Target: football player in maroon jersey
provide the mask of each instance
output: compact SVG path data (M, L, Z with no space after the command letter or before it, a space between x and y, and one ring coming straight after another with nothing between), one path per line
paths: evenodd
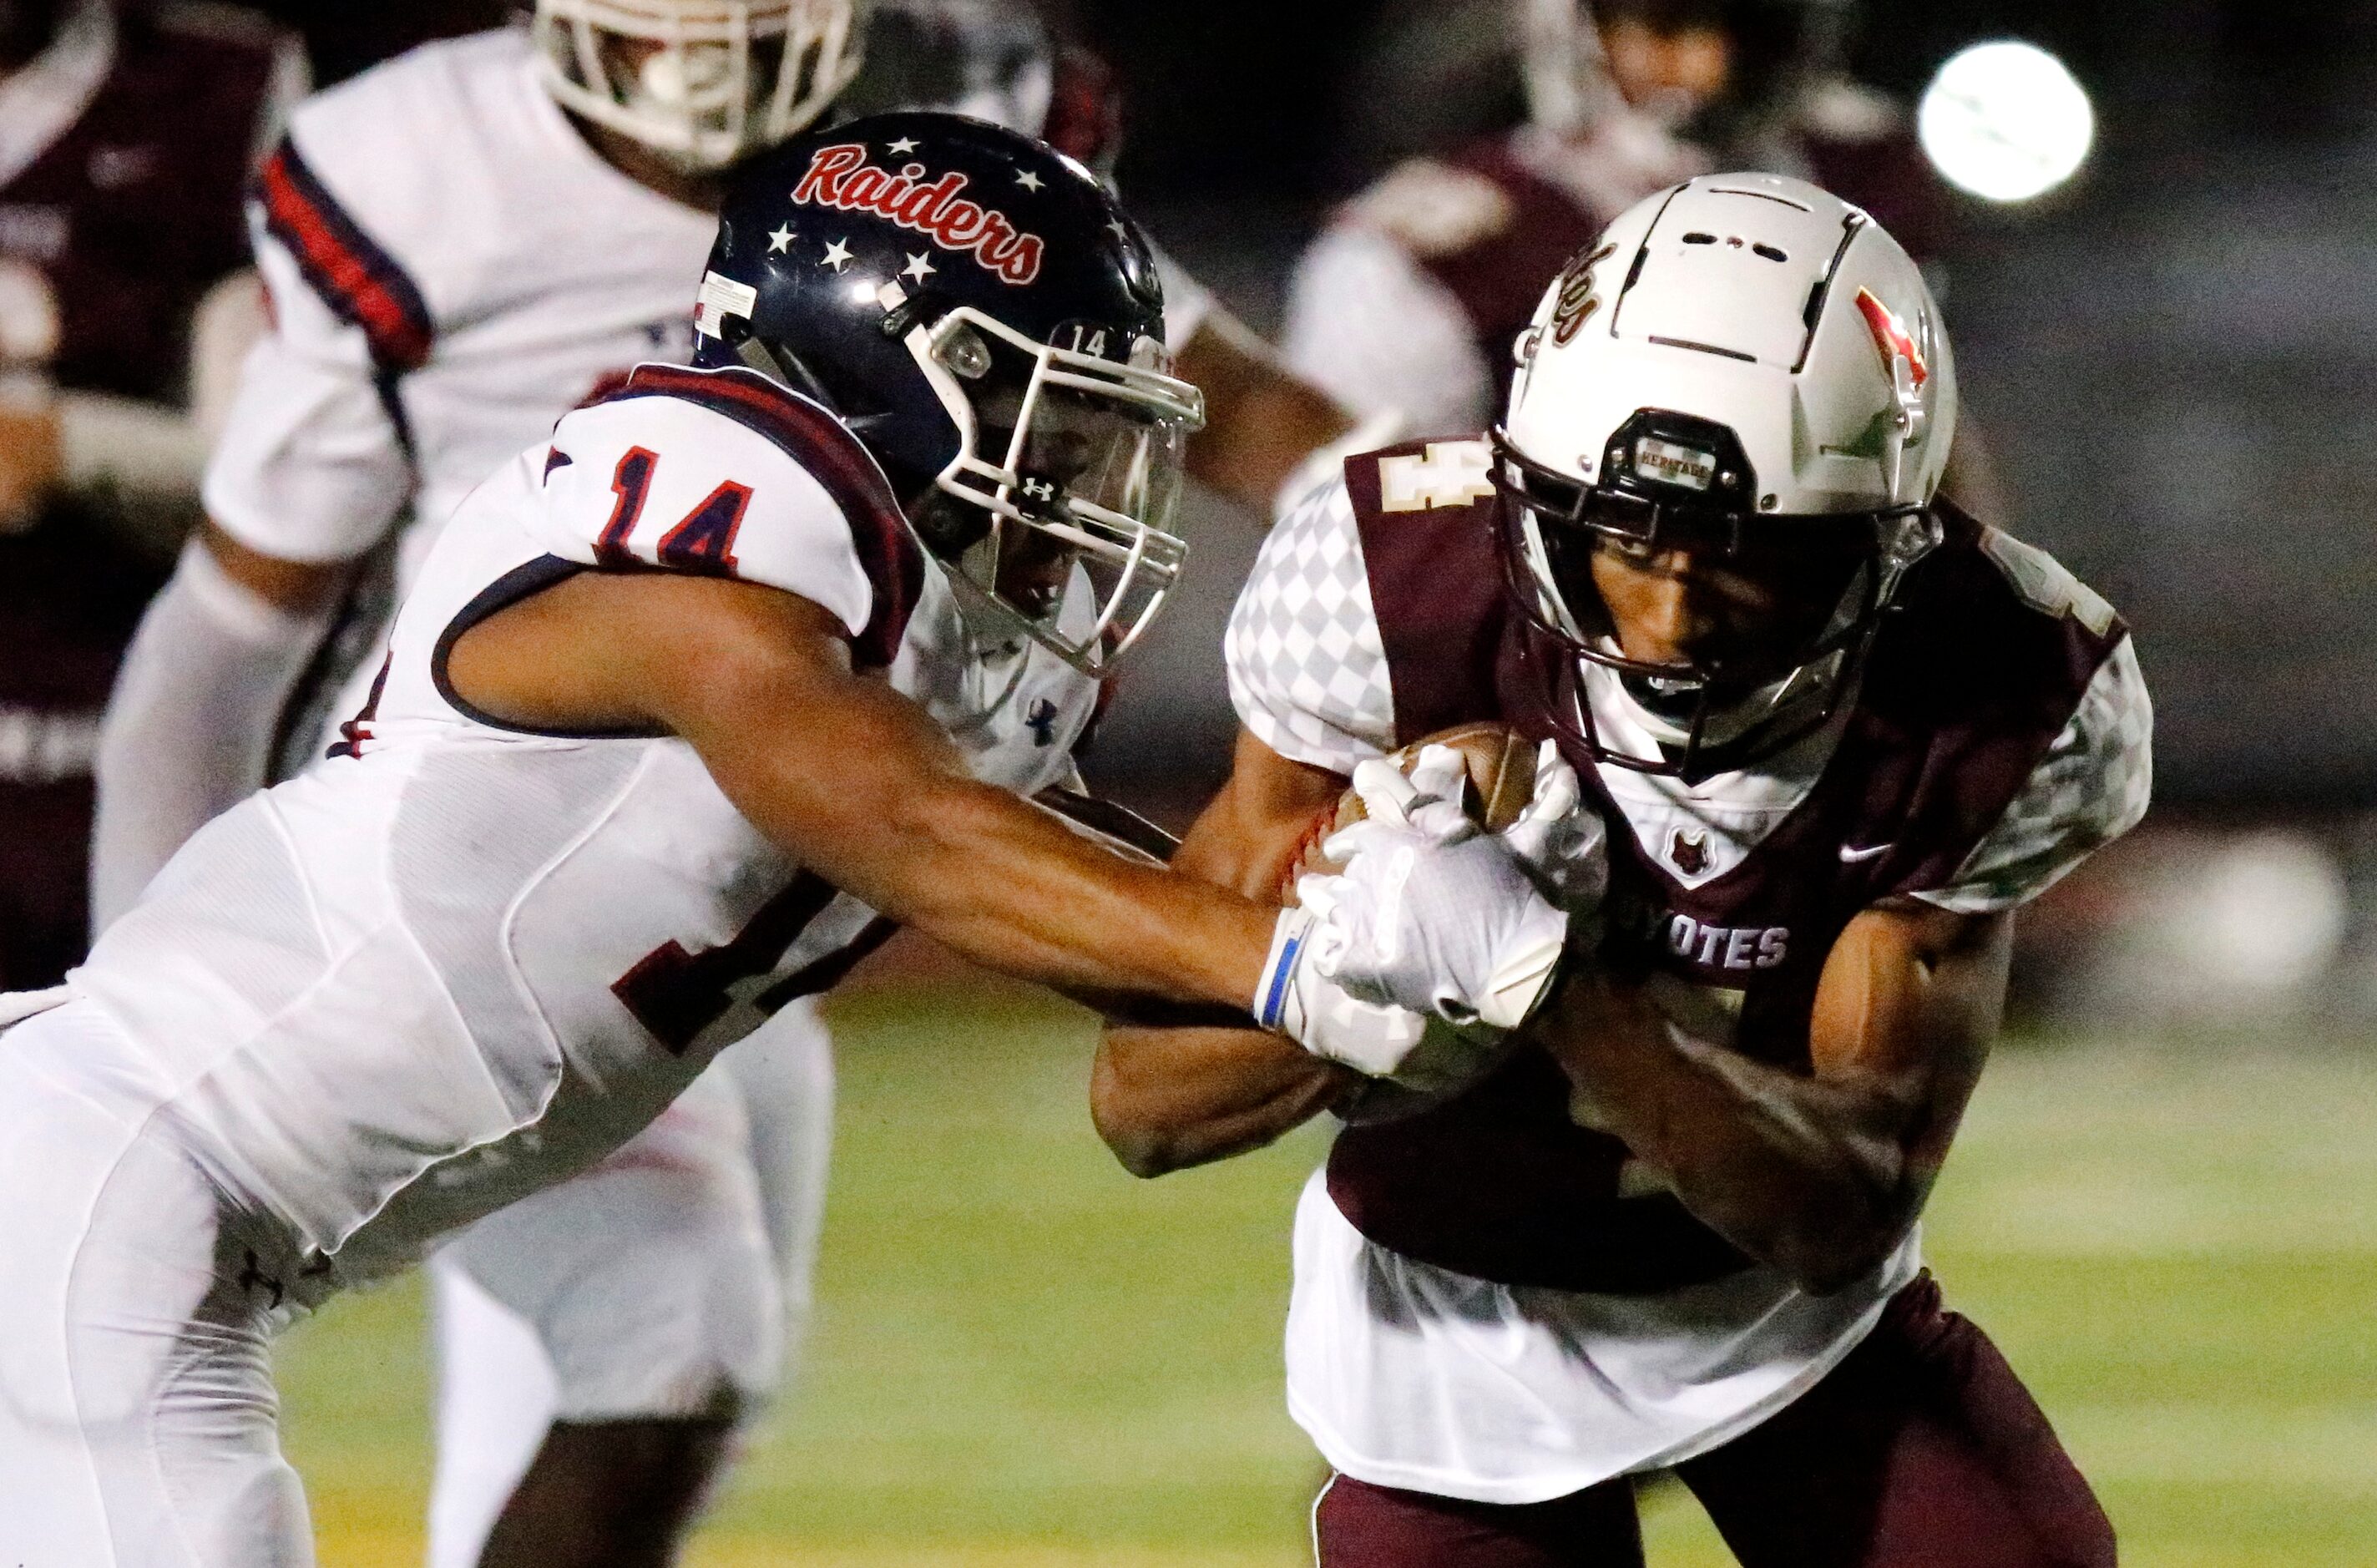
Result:
M1918 1218L1999 1027L2013 911L2140 819L2151 788L2151 711L2126 629L2109 606L2049 557L1936 498L1956 430L1956 371L1933 299L1908 254L1863 213L1798 180L1740 174L1698 179L1622 217L1546 295L1530 328L1506 425L1483 440L1423 443L1355 459L1283 519L1237 606L1227 653L1243 729L1233 779L1175 863L1252 895L1277 889L1312 823L1366 762L1453 725L1499 720L1567 757L1608 829L1609 879L1598 928L1510 1054L1455 1091L1393 1097L1245 1031L1113 1030L1093 1080L1098 1125L1127 1167L1149 1176L1256 1147L1329 1108L1349 1120L1299 1208L1287 1359L1291 1409L1337 1471L1316 1514L1322 1568L1529 1568L1641 1562L1631 1478L1670 1468L1697 1494L1746 1568L1924 1568L2111 1563L2112 1529L2034 1402L1978 1328L1947 1311L1922 1263Z
M176 526L187 526L205 447L200 409L237 361L256 308L239 201L259 139L304 79L293 45L268 28L218 8L170 6L121 13L106 0L7 0L0 5L0 990L51 986L84 951L93 759L101 708Z

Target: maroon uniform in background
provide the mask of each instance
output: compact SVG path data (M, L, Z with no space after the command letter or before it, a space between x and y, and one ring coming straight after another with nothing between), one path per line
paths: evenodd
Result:
M1530 323L1546 286L1632 203L1698 174L1747 168L1806 178L1871 213L1929 271L1952 243L1952 206L1899 104L1843 80L1814 88L1791 120L1754 149L1712 152L1683 142L1659 143L1614 123L1572 140L1530 126L1403 166L1343 209L1298 266L1284 346L1296 371L1366 416L1397 409L1419 433L1444 434L1481 429L1499 418L1515 370L1513 346Z
M59 41L0 88L0 146L18 148L19 167L0 159L0 259L38 278L54 304L56 350L43 369L57 387L171 403L184 398L192 315L210 286L247 265L241 196L288 64L278 34L255 18L214 8L172 6L125 12L109 30L77 4L62 5ZM92 754L116 664L164 569L123 536L110 496L66 496L45 509L28 532L0 533L0 991L54 985L80 955L86 937Z

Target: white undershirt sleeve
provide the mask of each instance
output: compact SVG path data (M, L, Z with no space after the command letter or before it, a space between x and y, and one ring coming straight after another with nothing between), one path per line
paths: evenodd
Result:
M123 664L103 722L96 764L97 813L93 834L92 919L96 933L131 907L154 876L191 834L261 785L277 717L327 627L328 616L296 616L279 609L228 576L200 542L186 545L173 581L149 606Z

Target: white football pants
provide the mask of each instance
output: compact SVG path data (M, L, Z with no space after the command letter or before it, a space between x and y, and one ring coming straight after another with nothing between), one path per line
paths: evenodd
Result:
M184 1152L160 1107L172 1087L149 1078L111 1024L87 1004L69 1004L0 1034L0 1563L35 1568L308 1568L315 1562L303 1490L280 1451L269 1350L272 1336L327 1292L327 1282L304 1278L293 1237L225 1192Z
M830 1149L834 1083L830 1037L812 1003L797 1003L728 1052L651 1128L586 1175L520 1202L464 1232L432 1259L438 1373L438 1460L430 1516L430 1568L475 1568L488 1535L555 1421L592 1423L754 1415L767 1404L806 1326Z

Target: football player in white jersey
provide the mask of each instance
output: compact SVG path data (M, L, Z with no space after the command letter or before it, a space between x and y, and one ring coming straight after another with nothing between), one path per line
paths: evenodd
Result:
M1653 197L1601 234L1538 303L1505 426L1482 438L1416 443L1353 459L1279 522L1237 606L1227 654L1243 727L1233 780L1174 862L1246 892L1278 886L1314 816L1384 754L1448 727L1499 722L1569 756L1609 836L1602 933L1518 1047L1457 1093L1392 1102L1253 1032L1121 1031L1109 1036L1093 1091L1101 1131L1131 1168L1151 1176L1256 1146L1335 1105L1349 1115L1297 1211L1287 1346L1289 1407L1337 1471L1314 1517L1320 1568L1641 1568L1632 1478L1671 1468L1702 1502L1744 1568L2111 1568L2115 1538L2107 1516L2006 1360L1923 1271L1918 1221L1998 1030L2013 913L2143 817L2151 791L2151 707L2127 627L2056 561L1937 498L1958 419L1956 370L1936 303L1909 256L1864 213L1801 181L1754 174L1703 178Z
M623 1145L769 1012L832 986L900 920L995 968L1120 1006L1238 1009L1331 1058L1392 1075L1427 1040L1423 1016L1516 1024L1552 979L1569 923L1536 893L1550 832L1437 837L1386 821L1324 906L1285 913L1111 852L1020 796L1061 776L1105 674L1162 607L1186 549L1167 527L1200 395L1164 369L1162 290L1146 240L1093 176L1037 143L970 119L917 114L867 119L757 160L726 210L695 314L703 369L646 365L501 467L437 537L400 612L373 692L329 764L248 799L198 832L56 994L1 999L0 1221L0 1562L268 1568L311 1562L302 1491L279 1451L268 1350L275 1331L340 1287L407 1266L434 1239L579 1172ZM606 1562L663 1562L666 1545L639 1540Z
M802 127L853 81L868 14L850 0L777 0L727 8L709 0L544 0L533 27L428 46L305 105L259 186L256 246L277 305L276 330L254 358L207 490L211 520L136 643L104 734L95 894L102 922L125 906L186 834L269 776L321 756L320 720L353 712L376 665L387 610L461 497L505 457L638 361L689 355L688 287L711 240L721 169ZM555 1546L564 1518L599 1536L605 1520L681 1519L724 1450L734 1421L775 1386L806 1307L830 1135L831 1064L825 1030L804 1003L790 1007L603 1170L448 1247L437 1262L441 1442L430 1535L437 1568L477 1562L507 1500L518 1499L510 1531ZM1058 112L1098 98L1092 81L1029 16L976 0L890 0L872 25L899 50L881 73L911 92L947 79L973 109L1028 130L1058 118L1085 162L1110 156L1111 114ZM1186 371L1215 388L1213 425L1190 446L1191 470L1260 508L1309 449L1343 433L1347 420L1323 398L1277 374L1264 350L1192 284L1176 279L1169 323ZM954 54L964 68L914 69L926 44ZM317 702L283 701L300 677Z

